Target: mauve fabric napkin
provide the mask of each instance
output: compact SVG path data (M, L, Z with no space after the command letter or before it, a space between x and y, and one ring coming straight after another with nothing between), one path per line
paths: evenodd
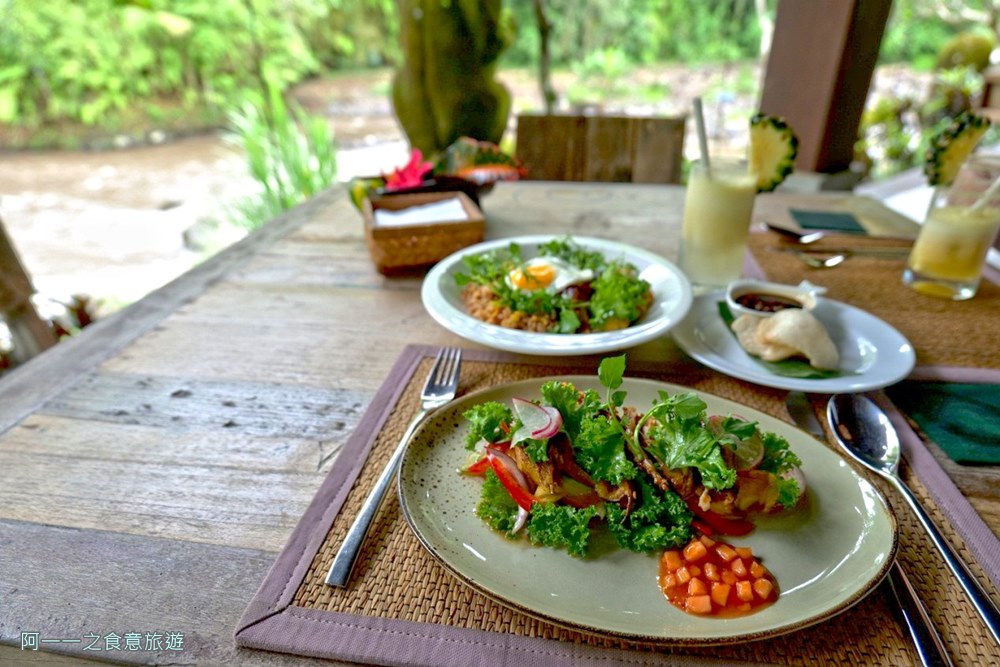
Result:
M866 231L853 214L843 212L803 210L792 208L789 212L802 229L830 230L845 233L865 234Z
M917 424L922 432L943 450L951 459L960 464L985 464L1000 465L1000 384L971 384L909 380L887 388L886 392L897 407Z

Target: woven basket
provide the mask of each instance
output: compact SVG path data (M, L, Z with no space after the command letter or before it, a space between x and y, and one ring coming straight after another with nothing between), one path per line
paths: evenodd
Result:
M460 249L482 241L484 236L485 219L481 210L465 193L457 191L378 195L366 199L363 203L365 234L371 258L379 272L388 275L427 267ZM459 200L467 215L466 220L443 220L430 223L409 224L396 226L384 226L376 224L375 211L381 209L396 211L416 206L455 198Z

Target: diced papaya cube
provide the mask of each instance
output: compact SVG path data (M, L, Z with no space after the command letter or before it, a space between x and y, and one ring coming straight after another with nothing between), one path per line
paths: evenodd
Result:
M721 576L722 582L731 585L735 585L738 580L735 574L729 569L726 569L721 572Z
M765 578L758 578L753 583L753 590L761 600L766 600L770 597L774 587L771 581Z
M746 566L741 558L737 558L730 562L730 567L733 572L737 577L742 579L747 577L748 573Z
M704 574L705 578L711 581L719 581L719 573L718 566L711 562L704 564Z
M683 553L684 559L688 562L696 562L704 558L708 553L705 545L696 539L684 547Z
M746 559L752 559L753 557L752 549L748 547L735 547L735 550L740 557Z
M736 551L728 545L724 544L721 544L716 547L716 552L720 559L727 563L737 557Z
M700 568L696 565L691 565L687 568L692 577L697 577L701 576L702 572Z
M678 582L675 575L672 573L668 573L663 578L663 586L666 588L673 588L677 586Z
M753 600L754 595L751 582L749 581L738 581L736 584L736 596L741 600L745 602L749 602Z
M737 611L744 612L749 612L752 608L750 603L745 603L737 607Z
M680 553L676 550L666 550L662 557L662 561L666 568L671 571L675 571L683 565L683 561Z
M766 572L765 568L758 561L754 560L751 564L749 571L751 576L756 579L758 579L764 576Z
M685 601L685 610L694 614L708 614L712 611L710 595L698 595L689 597Z
M688 596L704 595L708 593L708 589L705 583L700 579L694 576L688 583Z
M716 542L706 535L699 536L699 540L706 548L710 548L715 545Z
M680 584L686 584L692 578L689 571L686 567L682 566L676 570L676 578Z
M713 583L711 587L711 598L715 604L721 607L725 606L728 600L729 594L732 587L728 584L720 583Z

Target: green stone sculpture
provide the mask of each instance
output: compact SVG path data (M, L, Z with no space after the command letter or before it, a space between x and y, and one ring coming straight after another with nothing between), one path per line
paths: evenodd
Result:
M506 126L511 104L510 92L495 78L497 59L507 44L506 33L501 17L502 0L398 0L403 60L393 79L392 97L396 115L412 146L430 157L438 153L463 136L499 144Z

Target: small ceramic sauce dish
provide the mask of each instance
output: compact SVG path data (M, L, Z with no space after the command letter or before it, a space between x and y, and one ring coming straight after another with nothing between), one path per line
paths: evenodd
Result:
M804 280L797 286L751 279L740 279L729 284L726 291L726 301L731 313L736 317L745 314L768 317L785 308L801 308L809 310L815 307L819 295L825 293L826 289Z

